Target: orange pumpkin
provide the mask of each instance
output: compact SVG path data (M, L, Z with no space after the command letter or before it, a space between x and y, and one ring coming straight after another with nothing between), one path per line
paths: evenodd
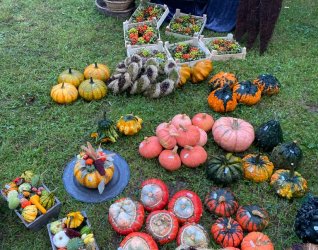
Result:
M78 91L75 86L69 83L64 83L64 82L53 86L51 90L51 98L56 102L60 104L67 104L71 103L77 99L78 97Z
M220 112L221 113L234 111L237 105L237 98L235 93L233 93L229 85L224 85L226 86L217 89L211 92L207 99L208 101L209 106L216 112Z
M262 208L257 205L246 205L239 207L239 208L236 215L236 220L241 226L245 231L250 231L248 232L255 231L261 231L268 225L269 221L269 217L267 211L263 208Z
M62 72L58 77L58 83L62 83L64 82L69 83L75 86L76 87L78 87L83 80L84 82L84 75L79 71L69 68L69 69Z
M177 152L178 147L176 145L173 150L171 150L167 149L162 151L159 156L159 162L162 167L170 171L174 171L180 168L181 166L181 160Z
M267 235L264 234L259 232L251 232L244 237L242 242L241 245L241 250L274 250L274 246L273 244Z
M100 80L104 82L108 80L110 76L110 72L108 67L106 65L97 63L95 61L95 63L90 65L86 67L84 71L84 75L85 79L89 79L91 78Z
M213 67L211 60L205 59L207 60L202 60L198 62L194 65L192 69L192 73L191 77L192 83L197 83L202 81L207 78L211 71L212 71Z
M236 84L235 84L233 88L233 92L236 94L238 102L242 103L249 106L254 105L260 101L261 97L261 89L256 85L249 81L243 81Z
M212 88L213 90L218 88L223 87L226 85L229 85L232 89L234 86L238 81L235 75L236 74L220 71L222 72L220 72L216 74L210 79L209 84Z

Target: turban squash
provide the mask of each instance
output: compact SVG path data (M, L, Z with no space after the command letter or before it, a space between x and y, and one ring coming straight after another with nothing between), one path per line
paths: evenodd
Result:
M269 218L268 214L266 210L256 205L248 205L244 206L240 206L238 210L236 216L236 220L241 226L244 230L249 232L254 231L261 231L267 226L269 222Z
M212 90L214 90L218 88L223 87L226 85L230 85L231 90L238 81L235 75L236 74L220 71L222 72L220 72L216 74L210 79L209 84L211 86Z
M209 240L208 235L204 228L200 225L195 223L186 223L185 225L180 228L177 238L177 244L179 245L183 245L196 248L207 248L209 243Z
M52 87L51 92L51 98L56 102L60 104L67 104L71 103L77 99L78 97L78 91L75 86L69 83L66 83L62 82L64 83L60 83Z
M262 92L262 93L270 96L271 95L276 94L279 92L280 88L280 84L277 78L274 76L270 74L261 74L254 80L254 84L258 85Z
M156 243L152 237L148 234L140 232L133 232L126 236L122 242L120 244L120 248L118 249L127 250L135 249L152 250L159 250L159 249Z
M58 83L62 83L64 82L69 83L75 86L76 87L78 87L83 80L84 82L84 75L79 71L69 68L69 69L62 72L58 77Z
M254 105L260 101L261 97L261 89L256 85L249 81L243 81L234 85L233 90L233 91L236 95L238 102L249 106Z
M218 88L210 93L208 97L208 103L211 109L212 108L215 112L219 112L222 113L234 111L237 105L237 100L236 93L233 93L229 85L226 85L223 87Z

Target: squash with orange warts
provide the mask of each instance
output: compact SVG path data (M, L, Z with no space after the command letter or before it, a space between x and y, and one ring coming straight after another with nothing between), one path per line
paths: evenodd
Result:
M209 84L211 86L212 90L214 90L218 88L223 87L226 85L230 85L231 90L238 81L235 75L236 74L220 71L222 72L220 72L216 74L210 79Z
M236 93L237 99L239 103L242 103L249 106L254 105L260 101L261 97L261 89L256 85L249 81L243 81L234 85L233 90L234 93Z
M237 105L237 100L236 93L233 93L229 85L225 85L225 86L212 91L208 97L208 103L211 109L212 108L215 112L219 112L222 113L234 111Z
M205 59L207 60L202 60L198 62L194 65L192 69L192 73L191 77L192 83L197 83L202 81L207 78L213 69L213 66L211 60Z

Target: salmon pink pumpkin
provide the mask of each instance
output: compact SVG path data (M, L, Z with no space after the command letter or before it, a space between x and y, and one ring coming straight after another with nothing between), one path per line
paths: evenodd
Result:
M222 148L227 151L232 152L242 152L248 149L253 142L255 137L254 129L251 124L241 119L229 117L222 117L216 121L213 126L212 131L213 136L216 143Z
M194 146L185 146L185 148L181 150L180 155L181 160L184 165L191 168L195 168L206 162L207 158L207 153L204 148L198 145Z
M178 136L177 130L176 130L174 126L168 126L168 127L160 129L156 134L159 139L160 143L164 148L169 149L173 149L176 145L177 143L176 136Z
M176 145L173 150L164 150L160 153L159 158L159 162L162 167L170 171L174 171L180 168L181 166L181 160L177 152L178 147Z
M190 117L185 114L177 114L177 115L173 117L172 121L171 121L173 125L177 128L179 128L180 125L184 127L189 126L187 125L192 125L192 123Z
M176 137L177 143L179 146L184 147L187 145L189 146L193 146L197 145L200 139L200 133L197 127L192 125L190 125L185 127L182 125L180 125L178 130L177 131L178 136Z
M192 124L202 129L207 132L207 131L211 130L214 123L214 120L212 116L208 114L204 113L197 113L192 119Z
M200 137L199 141L197 145L202 146L204 146L207 142L207 133L202 129L198 127L197 127L200 133Z
M156 129L156 135L161 129L166 128L176 129L174 128L176 127L172 124L170 123L172 122L166 123L168 122L164 122L160 124L159 124Z
M158 137L154 136L150 136L152 137L147 137L140 143L139 148L139 152L142 157L149 159L154 158L159 156L163 149L159 141Z

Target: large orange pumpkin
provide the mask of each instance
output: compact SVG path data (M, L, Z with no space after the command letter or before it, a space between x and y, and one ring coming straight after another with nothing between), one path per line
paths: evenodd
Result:
M106 81L108 80L110 76L110 72L108 67L106 65L97 63L95 61L95 63L90 65L86 67L84 71L84 75L85 79L89 79L91 78L100 80L105 82Z
M236 93L233 93L229 85L224 85L226 86L217 89L211 92L207 99L208 101L209 106L216 112L221 112L221 113L234 111L237 105L237 100Z
M242 242L241 245L241 250L274 250L274 246L273 244L267 235L264 234L259 232L251 232L244 237Z
M217 120L214 124L212 128L212 132L214 140L219 146L227 151L232 152L240 152L244 151L250 147L254 140L255 135L253 126L249 123L241 119L234 118L230 117L222 117Z

